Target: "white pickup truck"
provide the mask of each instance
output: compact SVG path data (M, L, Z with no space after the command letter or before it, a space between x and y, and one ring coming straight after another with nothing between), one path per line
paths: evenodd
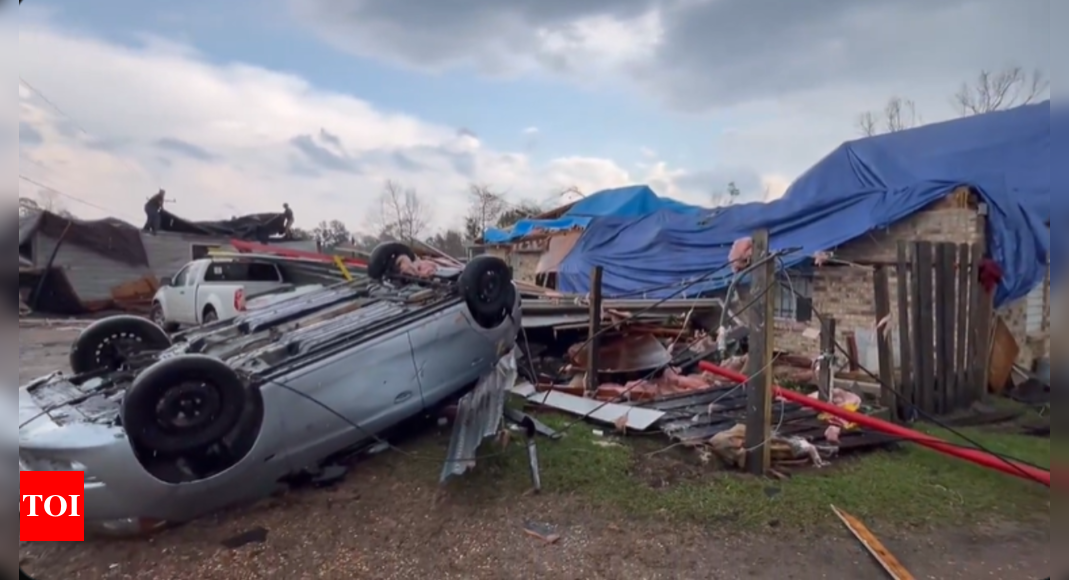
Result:
M292 296L297 292L303 292L305 288L296 288L285 279L284 273L277 264L267 261L210 258L192 261L188 264L158 290L153 300L152 319L171 333L181 327L197 326L235 317L246 310L264 306Z

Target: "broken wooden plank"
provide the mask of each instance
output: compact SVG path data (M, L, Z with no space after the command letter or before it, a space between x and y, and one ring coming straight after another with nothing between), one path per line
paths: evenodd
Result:
M894 382L894 358L891 337L891 320L892 312L891 307L889 273L886 267L877 267L874 272L874 294L876 314L875 327L879 366L878 372L882 387L881 392L881 403L884 407L893 411L893 416L897 419L900 406L896 394L898 390Z
M969 395L971 387L968 380L967 359L969 328L970 287L969 274L971 263L971 252L968 244L961 244L958 248L957 268L958 306L956 319L955 372L957 388L954 404L956 409L968 408L973 403Z
M935 387L936 371L934 324L935 320L933 304L933 244L926 242L915 243L913 248L914 266L912 283L913 287L916 355L915 366L917 381L917 406L921 412L930 415L935 414Z
M915 578L860 520L832 506L832 510L848 529L873 557L893 580L915 580Z
M912 420L913 408L915 401L916 378L913 369L913 351L914 345L911 339L911 332L909 280L910 272L909 262L910 258L907 243L903 241L898 243L898 263L896 268L897 280L898 319L899 345L899 365L900 369L899 388L901 398L899 402L900 408L898 412L904 420Z

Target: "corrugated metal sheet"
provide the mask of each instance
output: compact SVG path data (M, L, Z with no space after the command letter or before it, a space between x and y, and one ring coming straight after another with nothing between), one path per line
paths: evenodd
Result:
M451 441L445 464L441 476L442 483L466 473L476 466L475 457L483 441L498 434L503 422L505 401L510 391L516 383L518 375L517 365L514 353L510 353L501 359L492 372L481 379L473 391L464 396L459 402Z
M82 301L110 300L112 288L139 279L153 273L147 268L140 268L108 258L97 252L69 243L63 243L60 247L52 266L62 269L75 292ZM34 240L36 245L37 267L45 267L57 244L57 240L46 235L37 235Z
M550 328L568 325L589 323L590 318L586 315L528 315L524 314L522 321L523 328L531 329Z

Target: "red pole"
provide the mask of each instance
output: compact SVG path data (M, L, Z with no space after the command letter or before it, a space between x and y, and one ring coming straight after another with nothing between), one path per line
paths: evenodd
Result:
M776 396L818 411L870 429L898 437L927 447L941 453L962 459L987 468L1043 484L1050 488L1050 472L1009 461L979 450L959 447L937 438L888 422L862 414L845 410L839 407L777 386L775 390ZM740 373L702 361L698 366L704 371L740 383L745 383L748 378Z

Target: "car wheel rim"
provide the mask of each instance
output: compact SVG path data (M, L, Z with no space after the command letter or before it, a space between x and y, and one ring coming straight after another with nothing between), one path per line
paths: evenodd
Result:
M98 367L114 370L120 370L125 366L132 355L142 350L143 341L140 337L127 333L119 333L106 338L95 348L94 359Z
M161 398L156 408L156 417L158 425L167 432L175 433L196 430L211 422L217 414L221 404L218 391L205 383L187 382L167 390Z

